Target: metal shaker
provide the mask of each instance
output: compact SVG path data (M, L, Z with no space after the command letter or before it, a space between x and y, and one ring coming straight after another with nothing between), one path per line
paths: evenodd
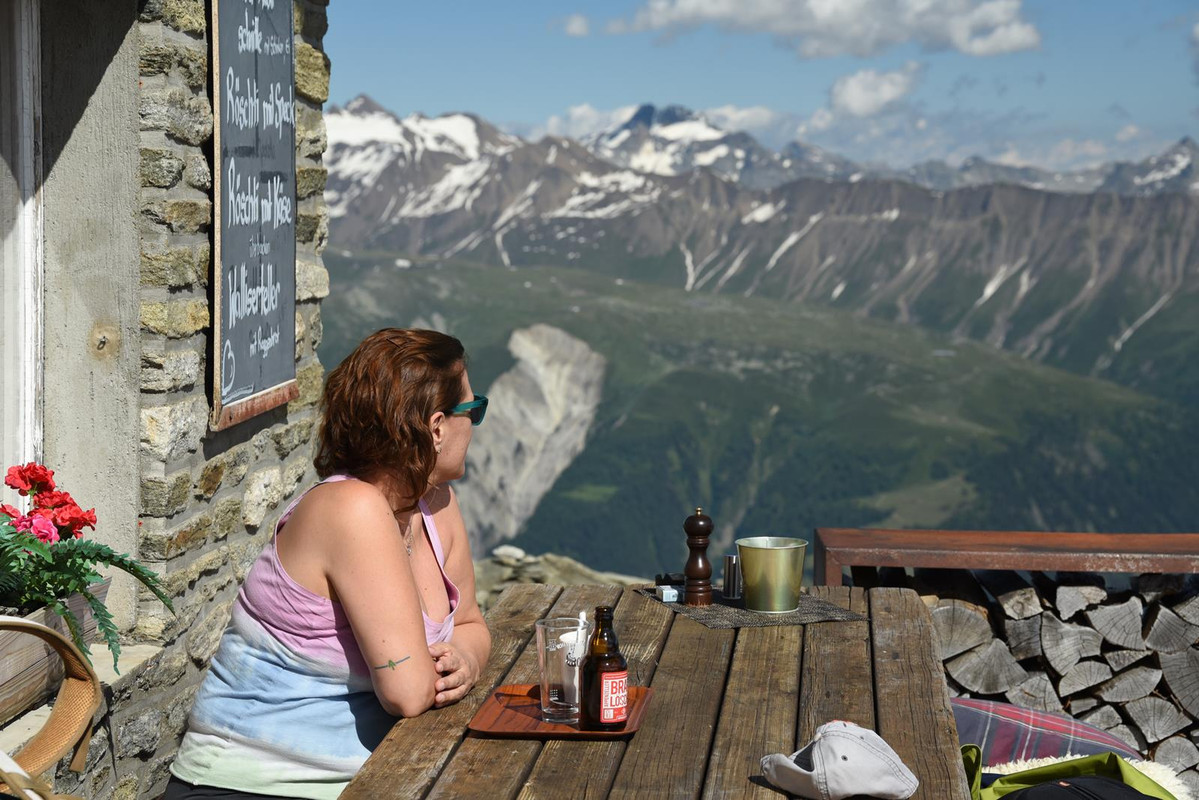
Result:
M726 554L724 557L722 593L725 599L740 599L742 586L739 558L738 554Z

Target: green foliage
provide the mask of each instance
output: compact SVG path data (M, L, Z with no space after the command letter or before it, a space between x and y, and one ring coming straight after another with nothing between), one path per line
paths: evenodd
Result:
M130 557L116 552L103 543L81 538L69 538L47 545L28 533L17 531L5 515L0 515L0 597L7 604L26 609L46 606L64 618L73 641L90 660L91 652L83 638L81 623L64 602L66 598L77 593L86 600L97 623L97 628L112 654L115 669L120 652L119 634L111 615L102 602L89 591L87 587L103 579L96 567L104 565L123 570L136 578L173 612L173 607L169 597L162 591L157 575Z

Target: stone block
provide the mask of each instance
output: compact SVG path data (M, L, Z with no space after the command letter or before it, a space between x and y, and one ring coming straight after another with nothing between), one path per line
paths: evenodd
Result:
M296 170L296 183L297 199L303 199L315 195L323 195L327 180L328 172L324 167L305 166L299 165Z
M296 342L295 359L298 362L302 357L305 352L305 348L301 346L305 342L306 330L306 324L302 307L297 304L295 315L295 338Z
M173 340L188 337L209 327L210 323L208 302L203 299L192 299L162 302L142 301L140 312L141 327L146 332L163 335Z
M231 598L213 607L196 625L192 626L186 637L186 647L188 655L196 665L202 667L207 664L217 647L222 633L229 619L232 602Z
M273 430L272 435L277 455L280 460L285 460L299 447L310 442L313 434L314 423L313 419L303 419Z
M138 796L138 779L136 775L126 775L120 779L113 791L111 800L137 800Z
M247 478L243 502L242 520L247 527L258 528L263 522L269 510L277 506L283 497L282 484L282 474L279 467L275 466L254 472Z
M142 22L159 21L176 30L186 33L200 35L205 33L208 22L204 0L145 0L141 7L139 18Z
M294 28L296 33L311 41L318 42L322 40L328 29L327 13L323 7L304 3L303 0L294 0L293 4L294 18Z
M318 251L323 250L328 237L328 215L323 203L317 208L309 210L302 209L296 216L296 234L297 242L306 243L312 243L314 248Z
M319 299L329 296L329 274L323 264L309 261L297 260L296 265L296 301L303 301Z
M319 307L313 309L310 321L309 328L312 346L314 350L319 347L323 339L323 324L321 312Z
M243 515L243 501L238 498L227 498L218 503L213 513L214 523L212 537L216 540L223 540L241 528Z
M207 53L200 48L167 40L161 40L154 42L144 40L139 55L139 72L142 76L163 75L176 71L191 89L196 90L204 88L207 77Z
M206 156L199 154L193 154L188 157L183 173L184 181L191 187L204 191L210 190L212 186L212 178L211 169Z
M141 408L141 427L140 450L142 455L160 461L172 461L196 450L207 428L208 407L204 397L186 399L173 404Z
M296 110L296 130L297 152L299 157L319 159L327 148L327 135L325 121L320 107L314 108L302 103L297 103Z
M290 497L296 490L304 478L309 466L309 459L301 459L293 462L285 466L283 474L283 497Z
M209 514L204 514L175 528L153 533L144 533L141 539L141 555L152 560L164 560L173 558L201 547L207 542L214 526L213 517Z
M201 353L192 350L157 352L143 351L141 359L141 391L150 393L179 391L195 386L201 379Z
M213 128L213 118L211 106L206 97L196 95L184 89L170 88L153 91L145 91L141 94L139 108L141 130L161 130L177 141L192 145L200 145L211 139Z
M152 753L157 749L160 739L163 716L161 711L151 708L145 708L115 723L116 729L116 755L118 759L141 756Z
M209 229L212 217L212 202L207 199L156 199L142 204L142 216L159 224L165 224L175 233L194 233Z
M330 61L327 55L306 42L298 42L295 48L295 81L297 94L313 102L323 104L328 98L330 70Z
M143 239L141 255L141 285L174 288L187 288L195 285L206 286L210 267L211 253L210 245L207 241L188 246L165 247L150 243Z
M226 545L200 555L194 561L169 571L160 577L163 591L175 601L186 589L197 581L205 574L218 572L228 561L229 549ZM139 630L147 609L153 609L153 605L139 609L138 626ZM164 609L163 613L169 615L170 612Z
M176 739L181 739L186 727L187 720L199 689L198 685L188 688L171 699L171 703L167 715L167 732Z
M324 367L318 362L313 362L305 366L299 367L296 372L296 377L299 394L297 398L288 404L288 415L295 414L304 409L316 405L320 400L323 389Z
M142 185L163 188L168 188L176 184L183 173L184 161L171 150L159 148L141 148L139 174Z
M188 506L192 481L189 470L181 470L163 478L155 477L143 477L141 484L141 512L143 516L158 517L170 517L182 511Z
M209 460L203 469L197 483L197 496L207 499L213 496L223 486L235 486L243 480L254 455L252 446L240 445Z

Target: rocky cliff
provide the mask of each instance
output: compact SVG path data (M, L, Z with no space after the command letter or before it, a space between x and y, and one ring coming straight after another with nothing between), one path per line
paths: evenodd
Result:
M512 332L507 346L516 363L496 379L487 390L490 402L486 424L476 429L468 455L466 477L457 484L460 503L476 551L485 550L516 535L560 475L583 449L600 400L606 361L581 340L555 327L540 324Z

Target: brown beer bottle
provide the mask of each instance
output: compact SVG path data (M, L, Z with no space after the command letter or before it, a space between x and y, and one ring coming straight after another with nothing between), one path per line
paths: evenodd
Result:
M595 630L591 637L589 650L582 669L582 687L583 691L581 721L582 727L587 730L618 731L624 729L628 713L628 676L626 659L620 652L613 626L613 609L608 606L598 606L595 610Z

